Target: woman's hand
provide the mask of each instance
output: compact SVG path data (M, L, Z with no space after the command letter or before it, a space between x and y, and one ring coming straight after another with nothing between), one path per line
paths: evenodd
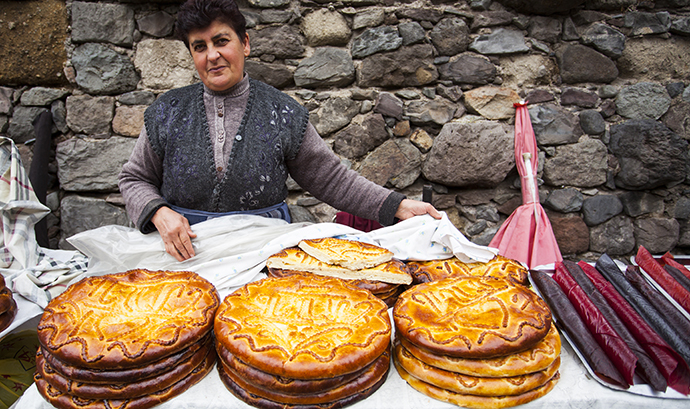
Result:
M424 202L415 200L407 199L403 199L400 204L394 216L402 220L403 220L419 215L429 214L431 216L436 219L441 219L441 214L429 203Z
M191 239L196 238L196 234L192 231L188 221L185 217L178 213L168 207L160 207L151 219L152 223L155 225L163 240L166 252L173 256L180 262L188 259L194 256L195 254L192 244Z

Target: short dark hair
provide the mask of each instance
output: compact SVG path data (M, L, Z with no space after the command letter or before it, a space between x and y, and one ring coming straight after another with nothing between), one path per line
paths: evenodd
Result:
M241 42L245 42L246 28L246 21L238 6L234 0L187 0L180 8L177 15L177 20L175 28L177 38L184 42L189 49L189 34L191 31L203 29L210 26L215 21L219 21L228 25L235 31Z

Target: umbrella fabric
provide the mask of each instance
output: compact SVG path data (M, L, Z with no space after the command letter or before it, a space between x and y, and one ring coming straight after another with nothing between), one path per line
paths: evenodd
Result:
M516 108L515 133L515 149L516 165L521 178L521 184L523 204L517 208L503 224L493 238L488 246L498 248L500 255L522 262L530 268L552 264L563 260L549 220L539 201L536 177L537 169L537 146L528 111L525 102L514 104Z

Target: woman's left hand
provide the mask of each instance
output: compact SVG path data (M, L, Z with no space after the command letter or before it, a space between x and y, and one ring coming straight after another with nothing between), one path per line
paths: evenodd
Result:
M395 214L398 219L403 220L419 215L429 214L431 216L436 219L441 219L441 214L436 210L434 206L429 203L424 202L415 200L407 199L403 199L400 204Z

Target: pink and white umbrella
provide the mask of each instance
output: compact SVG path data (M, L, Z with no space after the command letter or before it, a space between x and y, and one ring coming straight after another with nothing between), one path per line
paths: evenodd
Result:
M527 108L527 102L522 101L514 104L516 108L515 133L515 149L516 165L521 178L521 185L523 204L517 208L503 224L488 246L499 249L499 255L525 263L529 269L562 261L562 257L549 220L539 201L539 197L536 178L538 161L536 140Z

